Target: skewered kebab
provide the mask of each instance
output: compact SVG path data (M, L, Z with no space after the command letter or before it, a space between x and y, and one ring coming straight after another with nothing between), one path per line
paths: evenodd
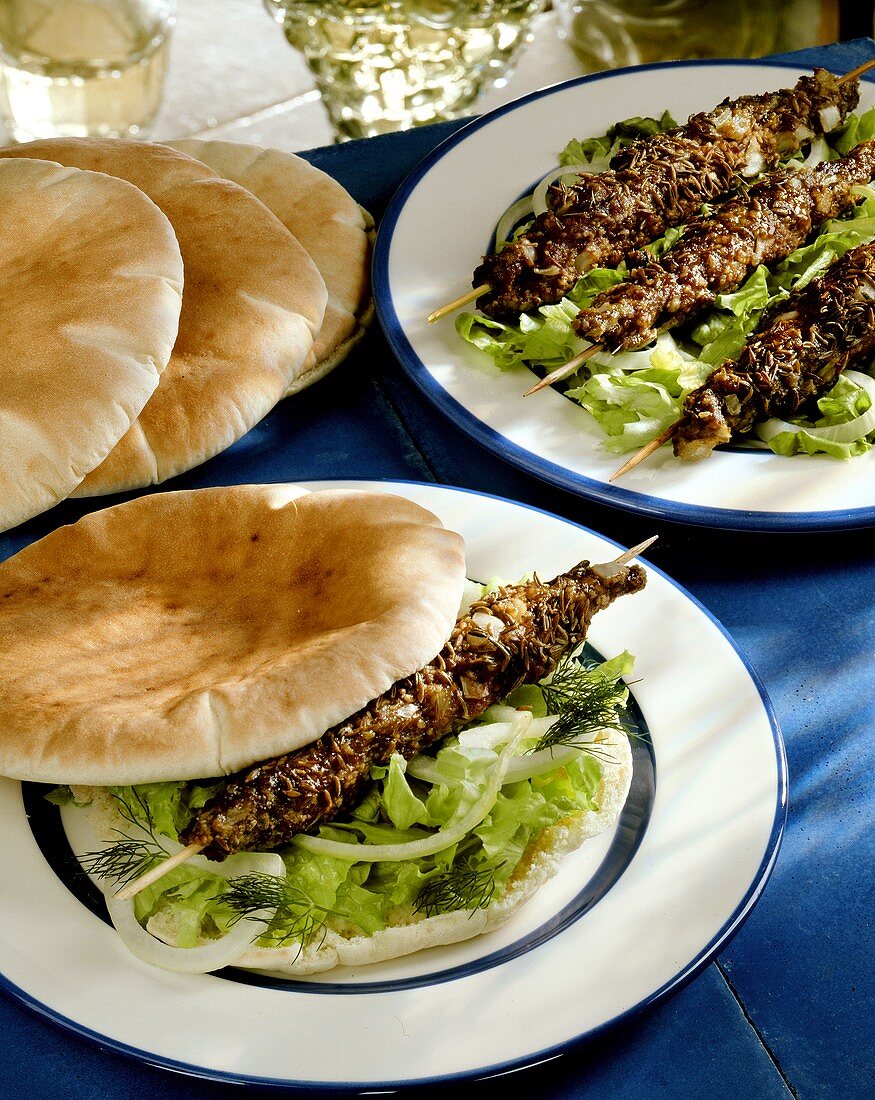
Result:
M478 600L458 622L442 651L425 668L403 680L310 746L259 765L231 780L225 790L205 807L181 835L187 855L201 849L206 857L220 862L236 851L271 849L331 818L356 802L374 764L386 764L395 752L410 759L424 748L471 721L523 682L538 682L554 670L559 659L584 641L592 616L619 596L642 590L647 578L641 566L624 564L644 547L637 547L612 562L594 566L585 561L548 583L534 580L500 589Z
M676 456L693 461L709 456L714 447L750 430L755 423L773 417L788 418L798 414L805 403L829 390L846 367L875 353L875 240L846 252L825 274L767 311L757 332L753 333L736 361L723 364L713 371L704 385L687 396L682 418L629 460L611 480L633 468L672 436Z
M791 89L727 100L710 112L693 115L684 127L636 140L612 159L609 172L580 174L578 184L553 186L548 194L550 209L537 217L526 233L485 259L474 273L473 284L485 292L478 300L478 307L494 318L510 317L562 297L585 271L596 265L616 266L626 254L694 216L701 206L737 186L739 176L753 176L799 148L804 142L839 125L859 101L859 83L854 72L841 80L822 68L803 78Z
M806 402L828 391L848 364L870 357L875 349L875 241L847 251L824 275L769 311L760 330L751 336L736 362L721 365L709 376L706 384L686 397L683 417L674 436L675 455L690 460L706 457L716 445L749 431L755 423L773 417L796 417Z
M578 314L573 323L574 332L615 352L639 349L649 343L662 331L680 325L713 305L718 294L736 289L756 266L782 260L802 245L816 227L848 210L857 200L856 185L868 183L875 174L875 140L861 143L840 160L802 169L785 168L771 173L747 191L721 205L711 216L698 218L689 225L680 241L657 262L645 252L641 257L642 266L632 268L628 280L606 290Z
M574 373L581 365L604 347L614 352L635 350L648 344L662 331L679 326L712 306L718 294L736 289L756 266L782 260L803 244L816 227L850 209L857 200L854 188L869 181L875 172L875 141L863 142L839 160L811 167L777 169L746 191L721 203L711 216L694 219L676 245L656 261L644 251L626 259L631 268L628 279L604 291L579 312L572 325L577 334L596 343L544 377L524 393L526 397Z

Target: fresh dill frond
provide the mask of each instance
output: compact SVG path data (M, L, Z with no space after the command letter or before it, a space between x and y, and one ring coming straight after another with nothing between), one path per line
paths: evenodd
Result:
M339 916L330 910L317 904L306 892L285 879L263 873L254 872L229 880L221 899L235 914L234 922L241 919L259 919L259 915L267 910L275 910L263 935L269 936L276 945L282 946L296 941L301 947L320 936L324 939L327 921L330 916Z
M155 842L134 840L124 837L102 850L85 853L78 858L84 871L99 879L111 879L121 886L139 877L167 858L167 852Z
M135 789L131 788L135 802L134 806L117 792L111 792L118 812L128 827L132 827L145 836L139 839L132 838L124 829L112 830L120 838L103 849L85 853L79 857L79 862L84 871L101 880L110 879L120 887L137 878L168 858L168 853L158 840L155 834L151 813L148 805Z
M496 875L500 867L487 867L476 871L465 865L454 865L450 869L431 878L421 889L414 907L415 912L424 912L428 918L437 914L469 909L473 911L489 906L496 888Z
M597 665L585 666L572 657L560 661L549 681L540 685L548 714L559 716L533 748L532 752L564 745L585 745L588 751L598 754L598 747L588 740L604 728L629 733L629 725L619 713L627 698L627 687L616 678L602 673Z

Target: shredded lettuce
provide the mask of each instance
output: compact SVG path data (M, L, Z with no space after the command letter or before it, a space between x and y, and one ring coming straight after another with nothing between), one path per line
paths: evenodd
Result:
M478 881L483 899L500 894L533 837L573 812L598 809L598 793L605 765L598 755L584 750L563 758L554 771L517 782L506 782L487 817L453 847L430 856L393 863L350 862L290 846L282 855L288 881L305 903L309 919L302 921L300 906L284 918L280 909L258 941L262 947L308 942L327 926L339 931L374 933L397 918L408 919L418 911L430 883ZM504 705L490 708L473 728L444 740L427 762L433 776L429 783L408 774L405 759L396 753L387 766L372 768L370 788L346 821L322 825L317 836L346 843L393 844L416 839L457 819L481 797L502 746L502 731L517 708L531 708L533 716L548 722L543 690L535 684L518 688ZM237 917L224 897L230 881L190 864L182 864L136 896L135 915L144 927L150 920L180 946L191 947L225 933ZM178 839L178 833L215 789L210 785L165 782L111 790L145 831ZM580 668L580 676L616 680L632 671L633 657L627 652L601 664ZM516 751L532 750L538 738L533 734ZM476 908L471 892L459 895ZM623 706L627 693L619 691L617 706Z
M615 455L638 449L679 418L686 395L701 385L716 365L738 356L765 311L818 277L849 249L875 239L875 186L860 187L861 202L845 215L823 225L815 238L770 270L762 264L733 292L717 296L715 307L694 325L676 330L677 340L663 333L654 344L639 352L597 355L566 381L565 396L577 402L594 418L604 435L600 446ZM512 370L526 363L548 374L578 354L587 345L571 329L575 315L603 290L623 281L628 271L623 263L615 269L595 268L581 277L566 297L507 323L467 312L457 317L456 328L462 338L490 356L500 370ZM625 120L600 137L570 141L559 157L561 164L588 163L595 171L607 167L607 161L630 137L662 131L677 125L666 112L661 118ZM789 161L812 164L842 156L860 142L875 137L875 107L859 115L850 115L843 127L813 143L806 159L798 152ZM820 440L803 432L775 434L767 443L776 453L784 455L824 453L843 459L869 451L873 435L845 443ZM853 418L840 411L824 411L847 401L858 404L868 399L857 385L848 392L832 390L822 398L820 425L846 422ZM672 229L646 247L657 258L674 245L683 229Z
M812 421L799 418L790 422L801 426L799 430L778 432L773 434L764 433L768 446L777 454L785 456L804 454L826 453L837 459L846 460L866 453L875 442L875 430L846 442L819 436L805 429L820 429L849 423L866 413L872 406L872 400L866 392L844 375L831 390L817 401L817 407L822 416Z

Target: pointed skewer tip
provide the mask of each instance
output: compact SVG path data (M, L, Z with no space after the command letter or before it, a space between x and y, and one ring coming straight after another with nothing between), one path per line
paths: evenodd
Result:
M124 885L114 896L115 900L129 900L149 886L202 850L203 844L193 843L182 849L136 879Z
M428 325L434 323L455 310L473 302L482 295L490 291L491 287L486 283L476 287L455 299L433 311L427 318Z
M527 397L572 374L590 358L603 349L601 344L591 344L576 356L541 379L534 385L524 392L523 397Z
M682 421L677 421L644 446L608 478L608 482L613 482L637 466L675 435Z
M615 559L613 560L612 564L617 565L626 565L635 558L639 556L647 549L656 542L659 536L655 535L625 551Z

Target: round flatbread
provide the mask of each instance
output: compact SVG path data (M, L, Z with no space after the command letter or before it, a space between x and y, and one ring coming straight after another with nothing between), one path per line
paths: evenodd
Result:
M303 746L429 661L442 648L454 625L464 582L462 537L443 528L435 516L406 499L379 493L332 491L299 496L295 486L237 486L149 495L97 512L36 542L0 565L0 773L24 780L101 785L212 777Z
M153 394L170 357L180 318L183 270L179 247L168 219L148 197L128 182L39 160L0 161L0 329L0 531L49 508L65 497L110 453Z
M369 273L374 220L337 181L297 155L240 143L195 139L180 139L169 144L206 164L224 178L237 183L256 195L300 241L316 264L325 281L329 296L322 327L302 373L288 389L291 395L325 376L345 358L354 345L361 339L373 315Z
M97 138L42 140L0 151L1 157L37 157L80 168L100 171L129 181L146 193L166 213L178 238L185 268L185 286L177 341L159 386L130 431L76 491L77 496L117 492L161 482L210 458L238 440L276 404L303 369L322 321L327 295L323 279L302 246L255 197L197 161L160 144Z

